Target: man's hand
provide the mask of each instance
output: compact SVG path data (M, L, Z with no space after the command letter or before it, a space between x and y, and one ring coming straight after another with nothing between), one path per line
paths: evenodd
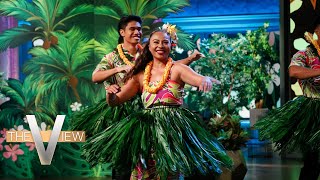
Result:
M206 57L204 55L197 50L195 49L193 53L189 56L191 62L198 60L202 57Z
M119 92L120 91L120 87L116 84L113 84L105 88L107 92L107 93L111 94L111 93L115 94Z
M119 73L124 72L128 73L131 69L132 67L129 65L124 65L126 66L117 67L117 72Z

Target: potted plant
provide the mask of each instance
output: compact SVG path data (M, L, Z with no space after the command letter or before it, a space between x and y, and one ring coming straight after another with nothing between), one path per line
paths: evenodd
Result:
M246 145L248 138L248 133L240 127L240 117L235 115L225 115L223 116L216 116L211 118L208 123L208 129L222 144L226 149L228 154L233 160L234 164L231 170L224 169L222 174L219 178L224 180L227 179L237 180L241 180L245 177L247 170L246 163L244 157L240 148Z

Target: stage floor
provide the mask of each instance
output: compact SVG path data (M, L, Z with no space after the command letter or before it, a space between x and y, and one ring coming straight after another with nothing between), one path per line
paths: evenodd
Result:
M300 153L289 154L284 157L279 156L278 153L272 152L254 152L258 155L250 155L250 147L242 148L246 161L248 170L244 180L298 180L301 166L302 168L302 162ZM264 148L260 148L260 150L264 150ZM259 148L256 149L259 150Z

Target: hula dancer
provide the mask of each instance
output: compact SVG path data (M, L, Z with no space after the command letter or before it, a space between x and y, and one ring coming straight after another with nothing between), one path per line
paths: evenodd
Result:
M197 116L187 109L181 107L183 100L182 96L185 83L199 87L199 89L206 92L212 89L212 82L219 83L219 81L209 77L201 76L185 65L174 62L169 57L172 39L166 31L155 31L150 36L150 38L132 70L128 74L126 85L107 91L107 101L109 105L114 106L119 105L127 101L140 92L144 107L144 109L137 112L133 112L127 117L123 119L118 123L114 123L102 132L87 140L89 142L85 145L87 150L86 155L88 161L94 164L99 162L111 162L112 167L119 169L125 168L129 164L131 164L132 172L131 179L176 179L180 178L182 174L187 176L192 174L196 171L205 174L210 172L221 173L221 166L231 167L232 163L221 144L208 132L200 125L201 121Z
M292 58L289 68L289 73L290 77L297 78L304 95L288 102L281 107L270 112L267 116L256 123L255 127L259 129L261 138L265 139L269 139L275 143L277 149L280 153L291 152L298 149L302 151L304 160L304 165L301 170L299 180L315 180L318 178L320 170L319 158L320 134L319 130L320 128L320 61L320 50L319 46L320 42L320 18L315 22L314 31L318 38L314 39L312 34L308 32L305 33L305 38L311 43L305 50L297 52Z

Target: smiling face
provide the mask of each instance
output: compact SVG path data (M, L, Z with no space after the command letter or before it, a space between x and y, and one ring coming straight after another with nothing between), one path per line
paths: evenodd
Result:
M142 35L142 31L141 24L139 22L135 21L130 21L132 22L129 22L125 28L126 29L120 29L120 34L123 38L124 39L124 43L137 44L139 43Z
M169 56L171 49L171 44L169 35L166 34L166 33L159 31L161 32L156 32L152 35L150 39L149 50L151 53L154 59L161 60L166 60Z

